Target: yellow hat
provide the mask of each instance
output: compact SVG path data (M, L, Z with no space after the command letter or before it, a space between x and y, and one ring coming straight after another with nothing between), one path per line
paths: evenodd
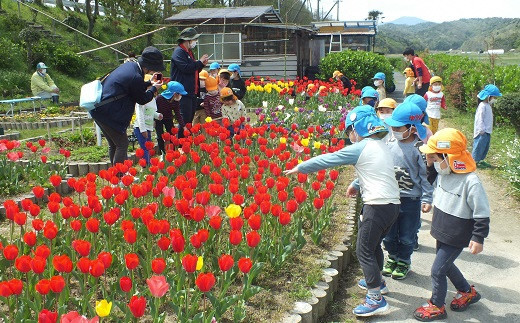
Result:
M386 98L382 100L381 100L378 105L378 108L389 108L394 109L397 107L397 103L394 99L390 98Z
M206 86L206 90L209 91L217 90L218 88L218 84L217 80L213 77L212 76L208 76L206 79L205 86Z
M467 140L463 133L458 130L451 128L445 128L440 130L430 137L426 145L419 146L420 151L427 154L437 153L446 154L448 155L448 162L451 169L454 173L469 173L476 170L476 164L470 153L467 149Z
M436 82L441 82L442 84L442 78L438 76L433 76L430 80L430 84L432 84Z
M225 101L222 99L232 96L233 98L233 100L237 100L237 98L234 94L231 88L225 87L221 89L220 94L220 99L223 103Z
M339 70L335 70L333 73L333 78L340 77L344 75L339 71Z
M413 70L409 67L408 67L402 72L408 77L414 77L415 75Z
M307 85L307 90L314 89L315 88L315 84L313 83L311 83Z
M319 87L319 92L324 91L322 90L327 90L327 86L322 85L322 86Z
M232 74L229 70L225 69L221 69L218 74L220 75L221 74L226 73L230 75Z
M209 74L206 70L202 70L199 74L199 79L205 80L209 75Z
M144 81L147 82L152 79L153 75L149 74L145 74L144 77Z

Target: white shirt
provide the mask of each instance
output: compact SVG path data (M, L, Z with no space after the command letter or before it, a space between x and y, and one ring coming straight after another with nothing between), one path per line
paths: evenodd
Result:
M149 131L154 131L154 118L159 118L159 113L157 113L157 106L155 98L149 102L144 105L136 104L135 109L136 117L134 125L134 128L139 128L140 132Z
M482 132L491 134L493 127L493 114L491 106L488 102L481 102L478 107L475 114L474 128L474 132L473 137L475 138Z

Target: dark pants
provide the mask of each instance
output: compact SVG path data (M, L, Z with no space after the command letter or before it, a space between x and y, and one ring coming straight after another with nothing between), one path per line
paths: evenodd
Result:
M420 90L416 85L415 90L415 94L419 94L422 98L426 93L427 92L430 85L429 81L428 83L422 83L422 86Z
M134 134L136 137L141 148L142 149L144 150L144 154L143 158L146 160L146 164L149 165L150 163L150 155L148 150L146 147L146 142L151 141L151 131L146 131L148 135L146 139L142 134L140 129L138 128L134 128Z
M358 234L357 239L356 254L364 275L368 288L378 288L381 284L381 272L384 262L384 255L381 246L382 239L384 238L399 215L399 205L394 204L378 205L365 205L363 206L362 215L358 224Z
M421 203L420 198L401 197L401 203L398 217L385 237L383 241L390 258L396 261L400 261L409 264L411 263L411 258L416 240L417 229L420 225Z
M182 116L185 123L192 123L196 109L197 109L197 103L198 101L196 96L192 94L188 94L183 96L179 103L180 105L180 112ZM184 130L182 126L183 125L179 125L179 129L178 136L180 138L184 137Z
M477 163L485 159L489 150L490 146L490 136L492 136L488 133L485 133L481 135L480 134L475 138L474 139L473 143L472 156L475 161Z
M171 129L172 129L174 125L173 123L173 119L164 119L162 120L155 120L155 128L157 136L158 147L162 153L166 153L165 148L164 139L163 141L162 135L164 132L164 128L165 128L167 132L171 134Z
M463 248L456 247L437 241L436 244L436 256L431 269L432 285L432 293L431 302L438 307L444 306L447 292L447 281L446 277L448 277L457 290L466 292L470 290L470 285L456 266L454 262L463 250Z
M128 159L127 154L129 144L127 135L114 129L102 123L97 120L95 120L96 123L100 128L108 142L109 146L109 157L112 164L121 163Z

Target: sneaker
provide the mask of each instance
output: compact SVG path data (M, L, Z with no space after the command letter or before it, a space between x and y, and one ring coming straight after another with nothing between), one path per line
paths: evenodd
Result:
M492 165L484 161L481 161L477 163L477 168L484 169L491 168L492 166Z
M418 240L417 242L416 240L413 250L415 251L419 250L420 247L419 246Z
M383 279L380 287L380 291L382 295L388 294L389 291L385 281ZM358 287L362 288L360 289L368 290L367 284L365 279L360 279L358 282Z
M385 312L390 308L384 297L379 300L372 299L367 295L364 303L359 305L353 309L353 313L357 316L367 317Z
M473 285L472 284L470 291L471 292L464 292L458 291L456 295L450 305L450 308L454 311L465 311L469 305L477 302L481 299L481 295L476 291Z
M387 276L391 276L397 265L397 262L394 260L390 258L389 258L385 264L382 271L382 275Z
M393 279L400 280L405 279L407 275L410 270L411 265L399 261L396 266L394 270L391 274L391 275Z
M428 302L414 311L414 316L417 320L425 322L430 322L430 321L446 319L447 315L445 308L446 306L438 307L432 303L429 299Z

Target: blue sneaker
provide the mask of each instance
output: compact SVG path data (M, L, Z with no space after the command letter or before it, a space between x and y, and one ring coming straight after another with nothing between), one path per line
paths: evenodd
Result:
M359 305L353 309L353 313L357 316L367 317L370 316L386 312L390 308L383 296L380 300L375 300L371 298L367 295L364 303Z
M380 288L380 290L381 294L385 295L388 294L389 290L387 286L386 287L386 283L383 279ZM358 283L358 287L365 290L369 289L367 287L366 280L364 279L360 279Z

